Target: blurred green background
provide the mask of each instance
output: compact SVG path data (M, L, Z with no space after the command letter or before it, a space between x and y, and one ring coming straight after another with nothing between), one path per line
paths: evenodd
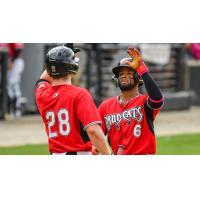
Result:
M157 137L157 155L200 155L200 134L186 134L182 135L168 136ZM4 147L0 147L0 155L49 155L48 148L47 144L39 144L37 145L30 145L16 146Z

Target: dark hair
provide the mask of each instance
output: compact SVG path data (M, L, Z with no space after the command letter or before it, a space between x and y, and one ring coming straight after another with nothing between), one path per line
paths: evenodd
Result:
M58 79L64 78L69 74L74 74L70 72L68 72L68 73L56 75L49 74L50 78L51 76L52 78L57 80Z

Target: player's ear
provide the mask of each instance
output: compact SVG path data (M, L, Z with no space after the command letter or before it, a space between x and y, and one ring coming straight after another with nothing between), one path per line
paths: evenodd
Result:
M114 75L113 77L112 75L112 80L114 85L117 87L119 87L119 82L118 78Z

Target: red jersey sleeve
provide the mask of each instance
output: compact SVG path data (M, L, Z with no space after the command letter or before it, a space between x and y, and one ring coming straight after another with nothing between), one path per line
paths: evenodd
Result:
M51 84L47 81L41 80L37 82L35 91L36 95L36 96L43 93L43 91L47 89L49 85L50 87Z
M42 103L43 105L42 99L45 98L43 97L47 95L47 91L51 85L49 82L42 80L38 81L38 82L35 89L36 102L39 110L39 112L42 107Z
M98 110L102 123L102 125L101 126L104 133L107 134L106 130L106 126L104 118L104 109L105 111L103 104L103 103L99 106Z
M80 121L83 125L84 129L88 128L88 127L93 125L96 124L101 124L101 120L98 112L92 97L89 92L85 89L82 88L80 92L77 97L77 116Z

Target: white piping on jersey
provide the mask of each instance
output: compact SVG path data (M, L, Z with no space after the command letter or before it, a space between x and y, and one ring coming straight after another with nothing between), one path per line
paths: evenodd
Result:
M94 121L96 122L92 122L83 127L84 131L85 130L89 127L96 124L101 124L101 121Z
M42 81L38 83L37 86L38 86L42 83L46 83L48 81Z
M37 87L37 92L40 88L44 87L44 85L40 85Z
M41 84L46 82L47 81L43 81L39 83L38 83L37 87L37 91L42 87L46 86L45 85L41 85Z

